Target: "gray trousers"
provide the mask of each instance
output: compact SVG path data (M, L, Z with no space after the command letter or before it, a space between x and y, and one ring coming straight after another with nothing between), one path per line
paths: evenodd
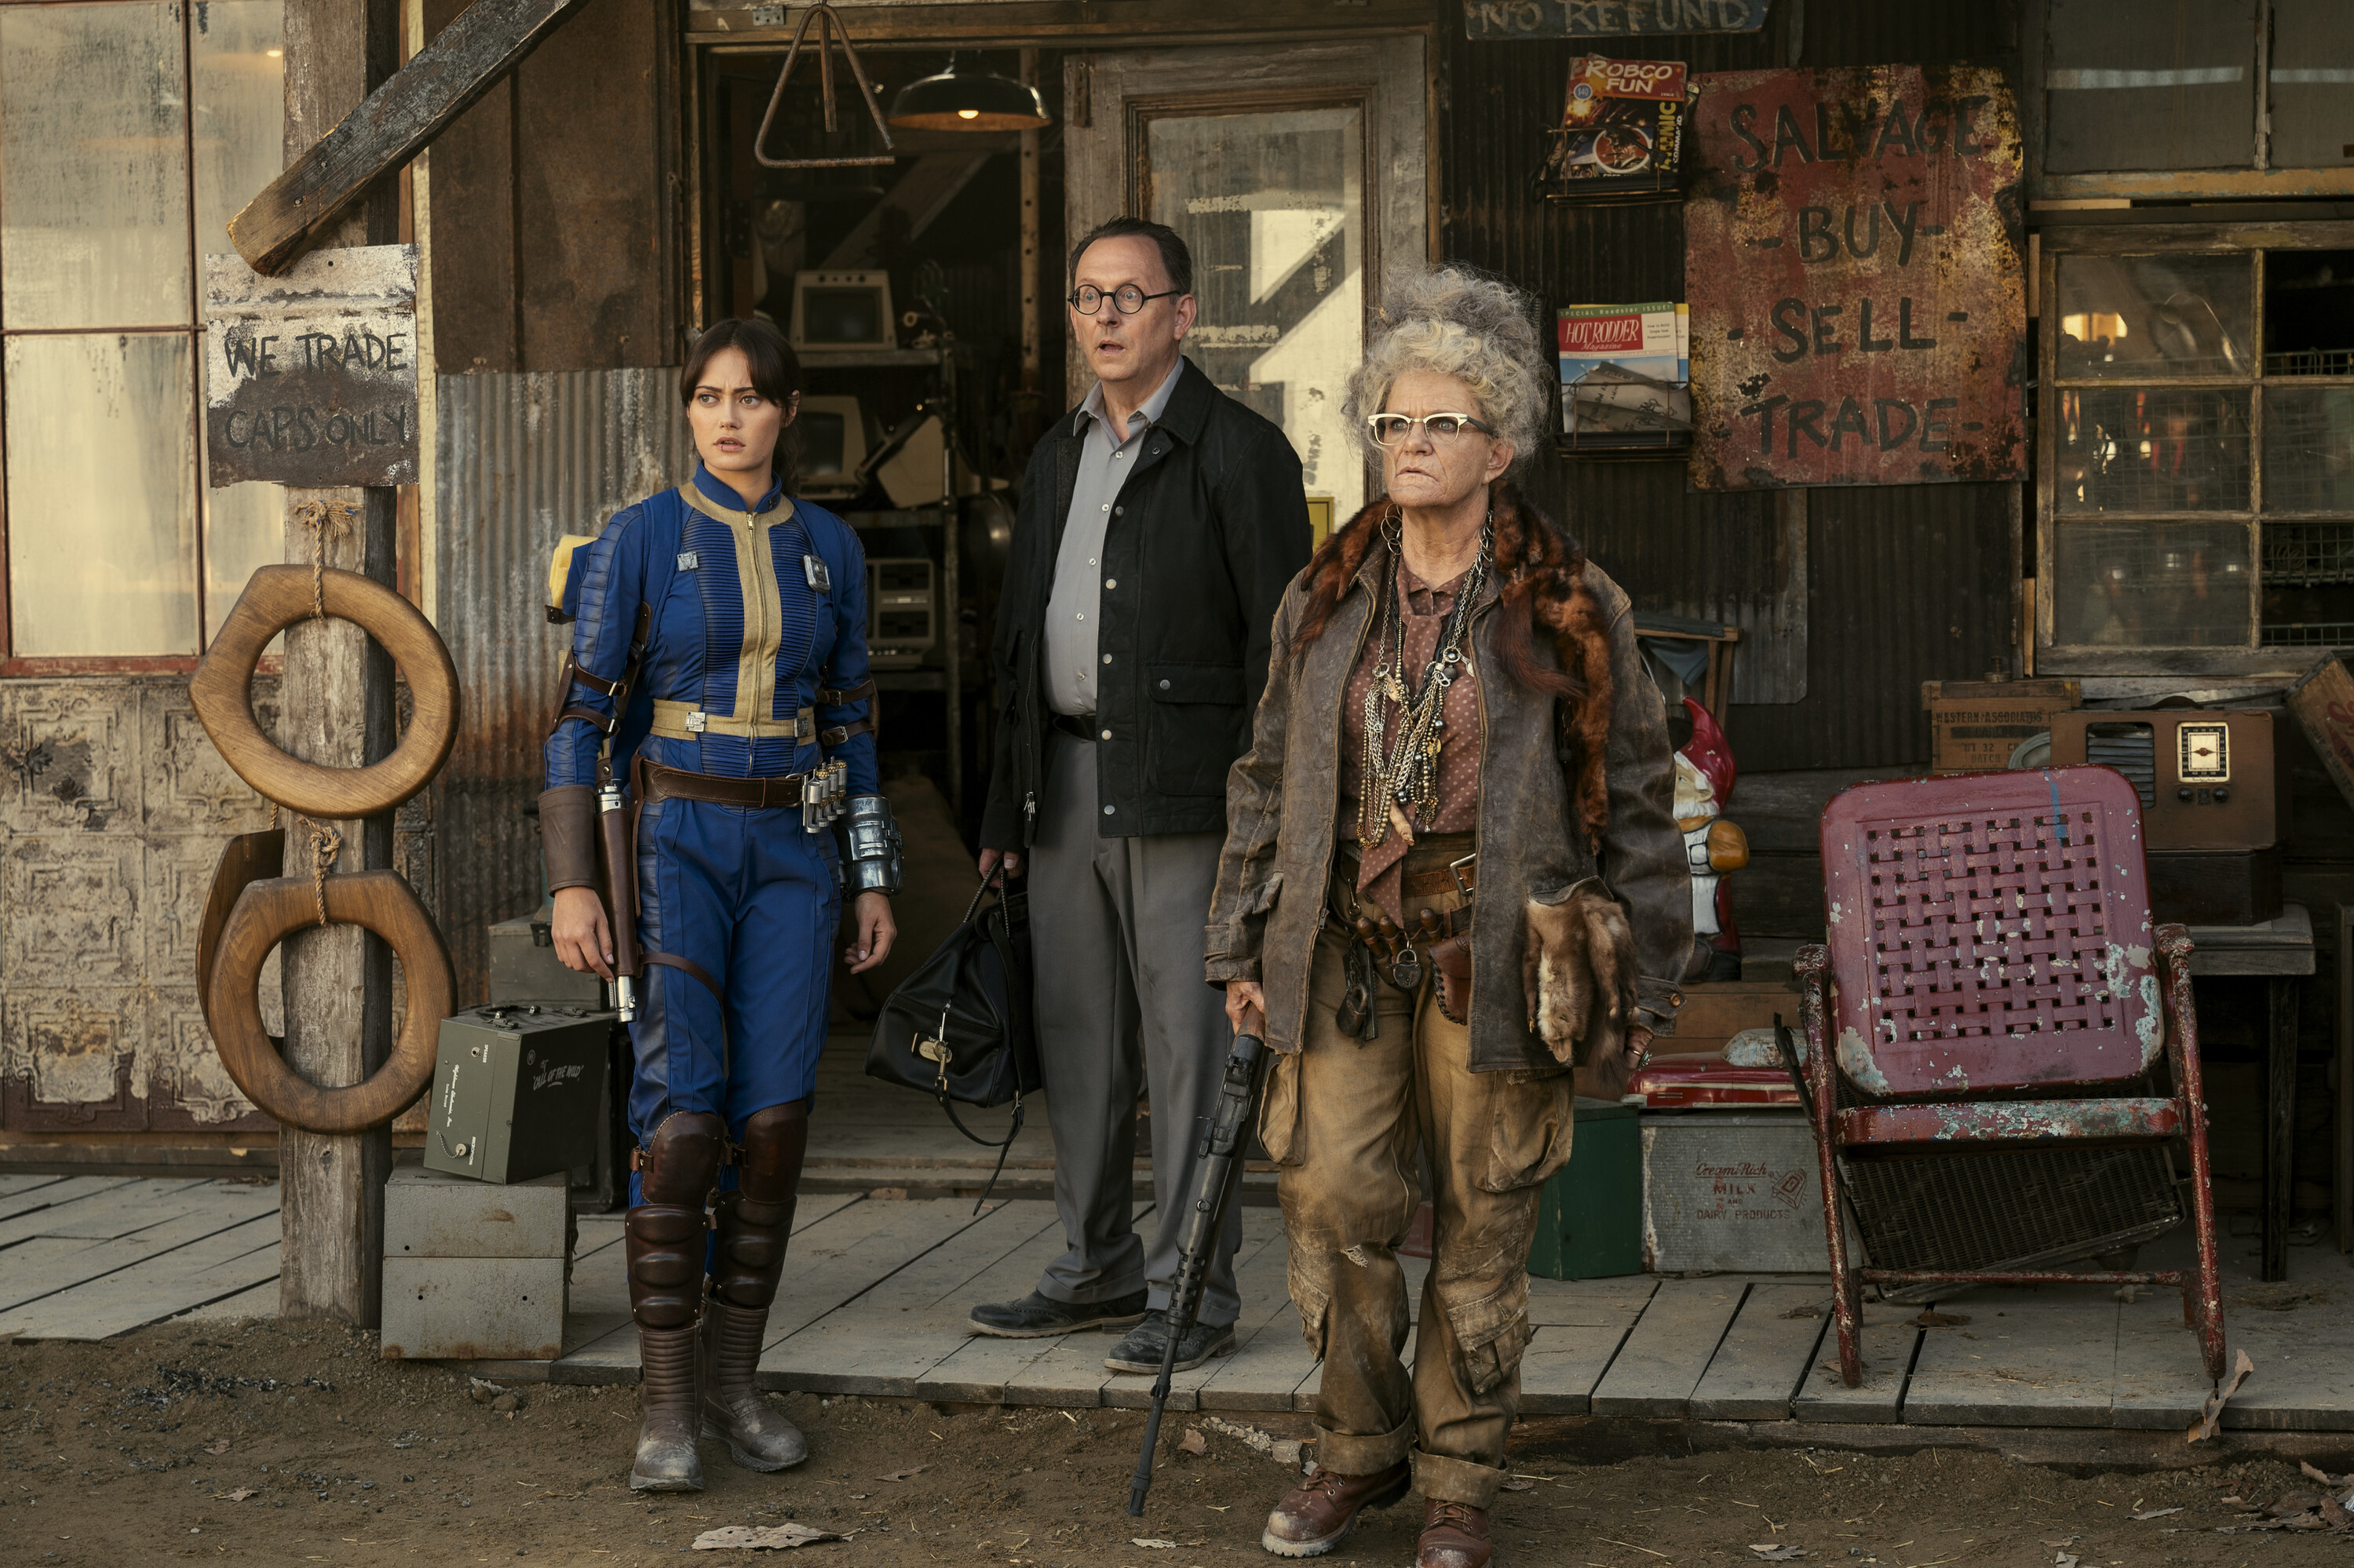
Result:
M1184 1216L1193 1204L1200 1138L1214 1107L1231 1041L1220 994L1203 980L1205 921L1223 841L1218 833L1099 837L1096 746L1055 730L1048 735L1047 779L1027 869L1041 1063L1055 1160L1055 1193L1067 1249L1046 1267L1038 1289L1051 1299L1092 1305L1150 1286L1150 1307L1166 1309L1178 1270ZM1241 1231L1239 1202L1228 1214L1197 1316L1206 1325L1230 1324L1240 1311L1233 1263ZM1140 1086L1149 1089L1154 1207L1150 1245L1138 1236L1131 1215L1136 1112Z

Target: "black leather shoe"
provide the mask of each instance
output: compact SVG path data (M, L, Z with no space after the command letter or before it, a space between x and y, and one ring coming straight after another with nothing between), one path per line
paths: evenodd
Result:
M1158 1373L1168 1340L1167 1314L1161 1309L1151 1309L1106 1359L1106 1367L1116 1372ZM1183 1372L1199 1366L1214 1357L1232 1353L1236 1344L1233 1325L1207 1325L1196 1322L1182 1340L1172 1371Z
M1098 1303L1068 1303L1049 1298L1035 1291L1016 1301L977 1305L970 1313L969 1326L975 1333L997 1337L1018 1338L1049 1337L1093 1328L1124 1327L1137 1322L1143 1314L1148 1293L1142 1290Z

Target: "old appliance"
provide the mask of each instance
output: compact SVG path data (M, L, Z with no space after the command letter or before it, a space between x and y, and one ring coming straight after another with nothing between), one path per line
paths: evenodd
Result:
M890 281L885 270L802 270L796 274L788 338L798 350L893 349L896 344Z
M429 1169L499 1183L514 1183L591 1164L595 1160L612 1029L612 1013L561 1004L510 1003L471 1008L441 1022L422 1162Z
M2192 924L2243 925L2273 920L2282 912L2281 843L2287 838L2290 820L2289 774L2278 753L2281 733L2271 712L2183 708L2139 711L2094 710L2057 714L2051 720L2052 767L2094 764L2114 768L2130 780L2139 800L2155 918Z
M855 397L803 394L795 423L800 432L799 493L816 500L844 500L855 497L864 487L867 446L862 406Z
M938 575L935 562L926 557L871 558L868 563L868 652L870 666L879 671L914 669L924 664L938 641Z

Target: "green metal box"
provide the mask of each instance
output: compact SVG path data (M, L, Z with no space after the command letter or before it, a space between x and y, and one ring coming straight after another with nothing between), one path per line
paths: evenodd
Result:
M1557 1279L1578 1279L1633 1275L1642 1272L1642 1163L1638 1106L1581 1097L1576 1100L1572 1159L1543 1187L1528 1266L1531 1275Z
M422 1164L429 1169L498 1183L525 1181L594 1161L613 1013L559 1004L509 1002L469 1009L441 1022Z

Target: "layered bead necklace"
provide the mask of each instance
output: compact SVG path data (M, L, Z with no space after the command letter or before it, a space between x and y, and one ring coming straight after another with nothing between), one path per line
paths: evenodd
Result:
M1402 557L1402 515L1394 506L1380 526L1390 555L1377 612L1376 665L1363 704L1359 840L1361 852L1369 853L1384 842L1391 829L1393 804L1410 825L1427 824L1437 810L1438 759L1445 739L1444 705L1447 689L1463 669L1463 644L1492 559L1493 515L1491 508L1483 524L1478 556L1464 575L1437 652L1428 663L1416 690L1407 689L1405 641L1398 578ZM1389 707L1399 709L1394 745L1390 742Z

